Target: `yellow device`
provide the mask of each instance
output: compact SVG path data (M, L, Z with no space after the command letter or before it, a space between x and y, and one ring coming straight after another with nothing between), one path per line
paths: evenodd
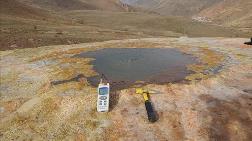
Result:
M142 94L145 102L145 105L147 113L148 119L150 122L154 122L157 121L157 117L152 105L150 100L149 97L149 91L145 90L141 88L136 88L136 94Z

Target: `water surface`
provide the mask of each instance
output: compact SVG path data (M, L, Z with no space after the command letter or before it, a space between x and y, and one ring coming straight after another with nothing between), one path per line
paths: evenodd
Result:
M154 48L107 48L109 49L96 50L98 51L85 52L74 56L77 57L94 58L95 60L91 62L94 66L95 71L101 75L97 76L88 78L88 80L92 85L97 86L100 78L103 73L115 89L121 89L133 85L138 81L143 81L146 83L164 83L181 81L191 72L187 70L187 65L194 63L196 63L196 58L190 55L185 54L176 49Z

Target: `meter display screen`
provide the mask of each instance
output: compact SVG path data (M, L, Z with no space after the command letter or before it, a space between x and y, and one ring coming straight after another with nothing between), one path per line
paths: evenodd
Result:
M101 87L103 88L99 88L99 95L107 95L109 93L109 89L106 87Z

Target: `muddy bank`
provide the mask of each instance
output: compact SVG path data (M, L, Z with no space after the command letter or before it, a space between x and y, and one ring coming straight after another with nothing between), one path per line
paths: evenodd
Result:
M252 75L252 52L251 48L242 46L246 39L234 38L187 38L155 38L131 40L113 41L85 44L72 45L52 46L30 49L25 49L6 51L0 51L1 60L0 111L0 139L3 140L80 140L207 140L242 140L247 141L251 140L252 102L251 89ZM147 89L156 91L159 93L151 95L151 99L160 119L154 124L149 124L146 114L142 96L134 94L134 88L117 91L111 94L111 112L102 114L96 112L96 89L87 82L86 77L91 77L97 75L90 63L93 59L83 58L72 58L72 56L82 52L98 50L104 48L175 48L187 54L191 54L198 58L201 64L188 66L190 70L196 72L185 79L191 80L189 84L173 83L159 85L151 84L143 87Z

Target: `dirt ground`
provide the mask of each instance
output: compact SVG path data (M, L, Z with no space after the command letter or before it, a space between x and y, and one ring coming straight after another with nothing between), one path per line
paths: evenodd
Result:
M0 140L74 140L79 141L92 140L129 140L150 141L154 140L167 141L250 141L252 137L252 47L242 44L248 39L240 38L193 38L182 37L178 38L153 38L118 40L70 45L62 45L4 51L0 52L1 83L0 88ZM151 84L144 86L145 89L158 92L158 94L152 94L151 99L159 118L156 123L149 123L147 117L142 96L134 93L134 87L111 93L110 112L106 113L96 113L96 89L88 84L86 78L97 74L89 63L93 58L72 58L72 56L81 52L107 48L177 48L187 54L191 54L197 57L201 64L193 64L187 67L196 73L186 77L189 83L171 83L163 85ZM65 83L55 85L54 81L60 81Z

